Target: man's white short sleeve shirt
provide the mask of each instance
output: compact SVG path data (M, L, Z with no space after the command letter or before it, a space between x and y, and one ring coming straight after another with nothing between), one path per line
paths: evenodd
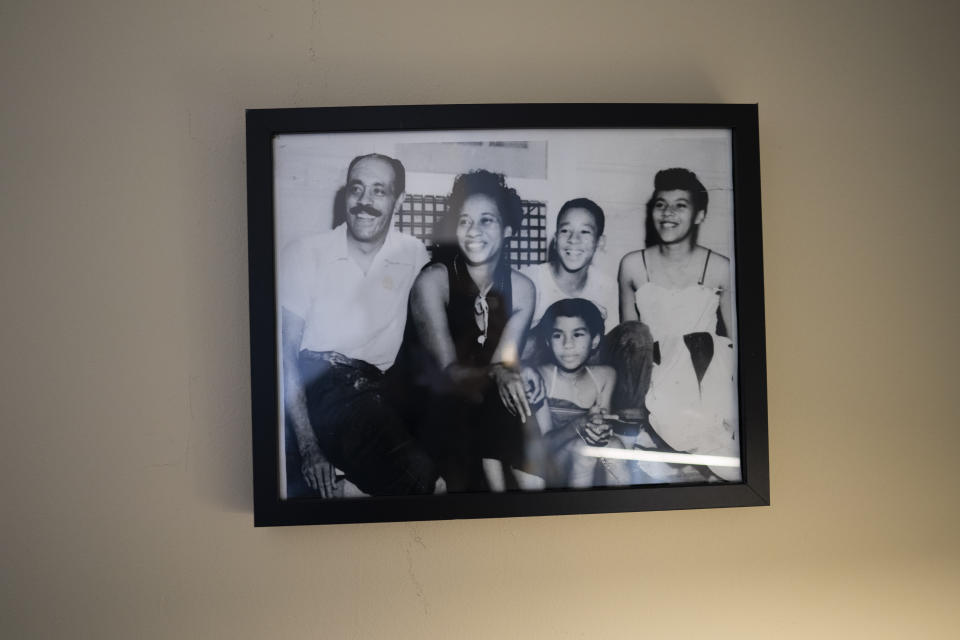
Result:
M393 364L400 347L406 322L409 293L415 278L428 260L428 254L422 243L412 236L391 230L366 274L347 254L347 225L341 225L330 232L307 237L293 242L282 252L278 277L278 297L281 306L304 320L305 324L300 350L335 351L349 357L365 361L385 371Z

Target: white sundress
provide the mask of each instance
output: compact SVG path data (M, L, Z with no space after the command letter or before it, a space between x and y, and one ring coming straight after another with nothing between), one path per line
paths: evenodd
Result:
M720 290L702 285L711 253L708 251L700 281L695 285L677 289L664 287L648 280L635 292L635 302L640 318L650 329L653 339L659 343L660 363L654 365L645 405L650 413L650 424L660 437L675 450L697 454L739 457L739 443L735 378L735 356L731 340L716 333ZM712 341L712 357L708 358L709 350L696 349L701 355L702 377L698 380L695 359L688 340ZM736 467L710 467L714 472L728 480L740 480L740 470ZM696 338L684 338L694 333L707 334Z

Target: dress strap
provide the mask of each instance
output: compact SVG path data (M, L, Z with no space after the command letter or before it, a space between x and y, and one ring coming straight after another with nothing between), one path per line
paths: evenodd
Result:
M710 257L712 254L712 250L708 249L708 252L704 262L703 270L700 278L697 285L703 285L705 278Z
M592 380L595 387L598 400L601 394L601 388L599 383L589 366L585 367L587 373Z
M641 257L644 267L647 282L651 282L648 266L645 257L645 249L640 250Z
M546 396L549 397L553 397L553 393L555 384L557 377L557 372L558 368L557 365L554 365L550 379Z

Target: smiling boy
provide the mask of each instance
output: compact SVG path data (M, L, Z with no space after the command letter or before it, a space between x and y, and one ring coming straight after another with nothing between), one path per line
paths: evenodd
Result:
M583 298L595 304L600 311L604 321L604 334L609 332L619 323L618 306L618 291L616 281L611 277L590 269L595 252L605 244L604 232L605 216L601 207L588 198L577 198L564 203L557 216L557 228L551 245L550 260L545 263L525 266L520 270L533 281L536 287L536 301L532 324L538 324L546 309L556 301L571 298Z

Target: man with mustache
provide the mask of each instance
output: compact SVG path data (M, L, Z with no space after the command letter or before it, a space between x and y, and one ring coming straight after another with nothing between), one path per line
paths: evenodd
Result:
M355 157L348 168L344 190L345 222L331 231L294 241L281 255L278 295L281 308L284 394L287 427L288 495L295 494L300 475L308 488L324 497L339 496L343 485L335 480L335 467L363 492L372 495L394 495L433 492L437 476L434 465L413 439L391 405L385 399L384 374L394 363L403 337L410 287L429 256L420 240L392 229L393 216L402 208L406 173L400 161L378 153ZM299 457L299 467L289 464Z

